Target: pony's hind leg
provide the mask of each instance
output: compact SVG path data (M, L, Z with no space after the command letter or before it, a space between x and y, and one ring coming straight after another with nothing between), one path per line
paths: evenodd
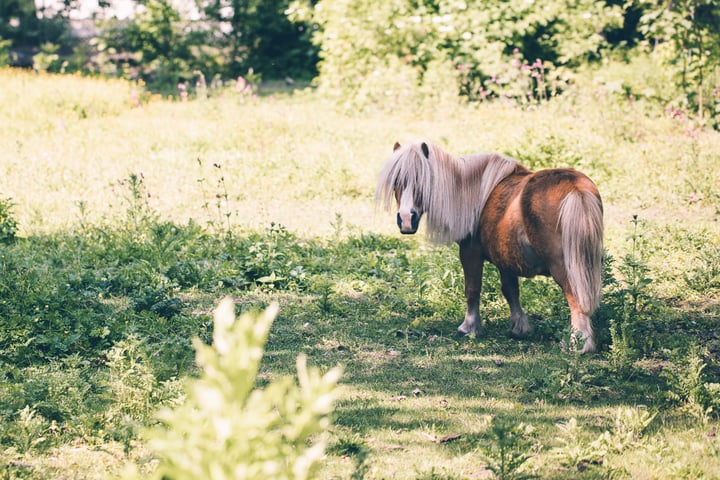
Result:
M500 270L501 280L501 286L502 292L507 301L511 311L510 322L511 323L510 330L511 335L517 338L524 338L533 332L527 316L523 310L519 298L519 286L518 277L511 272Z
M584 312L580 307L576 297L569 287L564 287L563 290L571 312L571 324L574 331L581 334L581 338L585 341L581 353L583 354L595 352L596 348L592 323L590 316L593 313Z
M593 311L584 311L581 307L577 295L574 293L563 265L557 265L550 266L550 271L552 276L561 288L563 292L569 307L571 315L571 324L574 332L579 333L584 343L581 353L593 353L596 349L594 335L591 318Z
M464 275L465 285L465 293L467 308L463 323L458 328L458 332L463 335L479 334L481 325L479 307L482 283L484 260L479 248L468 240L459 243L460 247L459 252Z

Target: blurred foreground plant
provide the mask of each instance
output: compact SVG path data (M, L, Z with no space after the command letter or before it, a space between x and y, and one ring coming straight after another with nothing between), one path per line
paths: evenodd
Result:
M150 445L159 455L161 460L153 478L161 479L304 479L311 478L325 450L328 430L341 371L338 366L323 375L315 368L307 369L305 355L300 355L297 360L299 386L289 377L278 379L262 389L254 386L269 329L277 313L277 304L258 314L244 314L235 319L233 301L225 298L215 312L213 346L207 346L195 338L196 360L202 371L201 376L189 385L186 399L176 408L162 411L160 415L163 425L150 432ZM129 472L129 478L146 478L138 472Z

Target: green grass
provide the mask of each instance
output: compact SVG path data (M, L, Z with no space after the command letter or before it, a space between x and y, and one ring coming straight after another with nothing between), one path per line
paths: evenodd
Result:
M718 315L720 244L720 134L694 129L688 121L666 118L660 107L580 90L529 111L498 104L393 109L389 104L376 112L347 117L310 92L238 99L230 91L203 101L183 103L141 96L142 107L135 106L134 86L124 83L1 71L0 97L0 211L17 221L17 239L11 239L15 226L2 221L0 248L0 473L3 478L108 478L129 461L151 470L154 461L139 432L155 422L155 410L178 400L185 377L196 374L191 338L211 339L211 311L222 296L231 295L241 311L280 301L280 313L271 330L258 380L260 386L293 371L297 354L306 353L309 364L326 369L343 364L342 391L321 478L491 478L496 474L505 478L711 478L720 476L717 411L720 406ZM374 207L374 178L395 142L426 135L457 154L490 149L510 153L532 167L575 166L597 181L605 202L606 244L610 256L603 303L595 321L602 341L600 354L580 358L573 349L564 301L558 288L546 278L523 281L523 300L536 325L534 337L523 342L508 338L507 312L494 268L486 269L482 308L486 328L478 339L457 338L454 332L463 315L462 276L455 247L433 247L420 238L398 236L392 215Z

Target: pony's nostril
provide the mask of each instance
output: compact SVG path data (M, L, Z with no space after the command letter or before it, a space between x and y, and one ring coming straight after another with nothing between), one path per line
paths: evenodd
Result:
M417 230L420 216L416 209L411 209L411 225L414 230Z

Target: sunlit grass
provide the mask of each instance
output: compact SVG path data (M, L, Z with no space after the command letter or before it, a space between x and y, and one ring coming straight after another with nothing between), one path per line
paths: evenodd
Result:
M588 172L598 183L605 199L610 246L634 213L668 224L679 215L692 215L696 223L713 222L717 217L717 170L713 166L720 143L713 133L690 131L691 125L654 115L648 119L639 105L618 106L614 101L588 99L578 94L575 102L553 104L529 111L490 105L423 109L347 117L311 95L278 95L260 100L234 97L231 91L205 101L182 103L156 100L135 105L136 86L116 81L95 81L84 78L2 72L4 86L0 133L5 148L0 153L2 191L15 199L22 231L49 230L66 227L78 219L78 202L84 203L84 214L96 220L118 209L117 182L134 173L144 175L151 205L164 215L178 220L215 217L221 178L228 190L228 202L220 208L237 224L256 226L272 221L311 233L327 233L337 211L347 224L386 232L387 218L376 213L372 199L375 176L394 142L425 136L446 145L448 150L459 153L496 149L523 157L545 157L552 166L573 165Z

